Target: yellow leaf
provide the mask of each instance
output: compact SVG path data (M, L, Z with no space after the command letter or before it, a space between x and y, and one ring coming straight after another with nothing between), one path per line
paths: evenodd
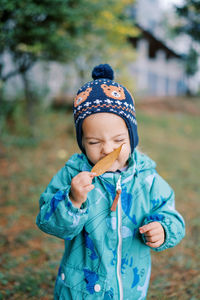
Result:
M98 161L92 169L91 172L96 173L96 176L100 176L101 175L107 171L109 170L109 169L118 157L122 148L123 144L121 146L116 149L100 160Z

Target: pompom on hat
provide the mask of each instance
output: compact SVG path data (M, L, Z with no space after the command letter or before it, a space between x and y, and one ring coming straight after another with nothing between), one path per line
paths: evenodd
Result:
M101 78L106 78L112 80L114 79L114 73L111 67L107 64L100 64L100 65L95 67L92 72L92 78L95 80Z
M85 118L92 114L101 113L103 112L115 114L123 118L127 126L129 133L131 149L132 153L138 144L139 139L138 138L137 125L134 100L131 94L125 87L114 81L114 73L110 65L106 64L100 64L93 69L92 73L92 77L94 80L89 82L85 84L78 90L76 98L74 99L73 108L74 118L76 130L76 134L77 140L79 147L84 154L85 151L82 145L82 124Z

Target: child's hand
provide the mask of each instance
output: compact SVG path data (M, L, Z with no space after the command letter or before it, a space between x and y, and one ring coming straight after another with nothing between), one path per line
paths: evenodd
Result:
M81 172L72 179L71 184L71 190L69 195L70 199L75 206L79 208L81 207L82 203L84 203L86 201L87 197L87 193L93 189L94 187L94 185L92 185L92 181L94 177L96 174L95 173L87 172Z
M152 222L139 228L140 233L145 235L145 239L147 240L147 245L153 248L156 248L160 246L164 243L165 237L165 233L162 225L158 222Z

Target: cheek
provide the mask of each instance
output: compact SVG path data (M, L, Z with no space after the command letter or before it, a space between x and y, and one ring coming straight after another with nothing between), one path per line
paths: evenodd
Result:
M123 151L119 157L120 160L126 162L129 158L131 151L130 145L125 145L127 146L123 146L125 147Z
M99 160L99 155L97 149L93 149L89 148L86 147L86 154L89 160L94 164Z

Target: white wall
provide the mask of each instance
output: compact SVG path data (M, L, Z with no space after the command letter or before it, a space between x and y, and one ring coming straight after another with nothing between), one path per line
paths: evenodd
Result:
M138 42L137 51L138 54L135 62L131 66L131 70L134 77L136 81L137 89L137 93L142 95L149 96L153 95L158 96L174 96L180 94L180 91L178 91L178 85L181 81L184 82L184 71L183 66L180 60L175 58L171 59L166 59L166 55L164 51L161 50L157 51L155 58L150 59L148 56L148 41L143 39Z

